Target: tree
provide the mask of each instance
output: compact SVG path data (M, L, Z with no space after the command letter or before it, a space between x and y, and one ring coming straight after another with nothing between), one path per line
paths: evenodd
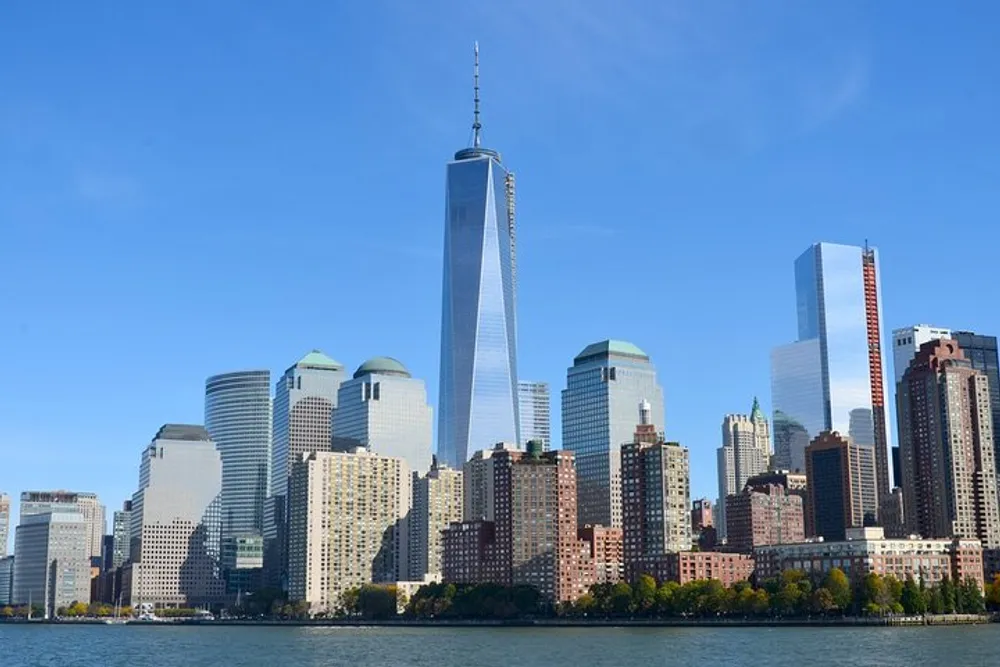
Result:
M645 613L651 610L656 602L657 585L655 579L646 573L638 577L633 588L633 598L636 609L640 612Z
M790 615L795 614L799 607L802 596L802 591L796 583L786 583L772 600L772 608L782 615Z
M664 615L669 615L675 613L676 594L679 587L679 583L672 581L664 582L657 590L656 595L656 609L659 614Z
M347 615L357 615L360 611L359 605L361 592L360 588L352 588L342 592L340 598L340 609Z
M7 618L12 618L14 615L14 610L11 606L7 605L0 609L0 616Z
M827 574L823 583L823 587L830 592L835 608L840 610L843 614L852 606L852 593L850 581L842 569L834 567Z
M758 616L767 614L770 609L770 597L766 589L759 589L754 592L754 597L752 609L753 613Z
M594 612L596 608L596 602L594 597L591 593L586 593L579 598L578 598L574 604L573 609L576 613L586 616Z
M817 613L826 614L838 609L833 595L827 587L820 587L813 592L811 603L811 610Z
M872 572L865 576L862 585L862 598L865 612L871 614L879 614L892 612L894 603L893 594L885 579L876 573Z
M632 588L626 582L619 582L612 587L611 594L609 599L611 611L618 614L628 613L633 610L632 593Z
M955 586L946 575L939 584L939 589L941 594L943 609L943 613L954 613L956 609L956 593Z
M969 614L979 614L985 612L985 603L982 592L977 581L971 577L967 577L962 583L958 593L959 598L962 604L962 612Z
M996 574L992 582L987 584L986 585L986 595L985 602L988 608L993 611L997 611L1000 610L1000 574Z
M66 611L66 615L73 617L82 617L87 615L88 609L88 604L78 601L74 601Z
M370 619L383 620L393 617L397 614L397 598L398 594L397 587L393 585L380 585L366 584L360 588L356 605L357 611L363 618Z
M927 610L927 602L925 597L917 584L911 576L908 576L903 585L903 589L900 598L900 602L905 613L912 614L924 614Z

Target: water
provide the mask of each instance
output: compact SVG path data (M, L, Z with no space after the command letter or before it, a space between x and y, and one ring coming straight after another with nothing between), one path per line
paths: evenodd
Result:
M994 666L1000 663L1000 625L918 628L561 628L557 629L369 628L60 626L0 625L0 666L11 667L202 667L271 665L278 667L360 667L377 666L464 667L495 665L562 667L736 666L809 667L832 665L911 667L917 665Z

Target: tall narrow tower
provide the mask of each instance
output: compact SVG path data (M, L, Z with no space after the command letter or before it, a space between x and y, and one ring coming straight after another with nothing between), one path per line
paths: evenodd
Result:
M475 49L473 146L458 151L447 167L441 348L438 459L453 467L460 468L471 451L485 449L499 441L520 442L519 431L515 303L513 181L498 152L482 146L479 107L478 44Z

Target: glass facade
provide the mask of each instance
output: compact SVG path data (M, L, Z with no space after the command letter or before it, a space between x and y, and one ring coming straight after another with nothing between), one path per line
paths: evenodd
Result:
M541 441L543 445L543 451L549 451L551 443L551 423L550 419L551 403L549 384L544 382L536 382L520 381L518 385L519 407L519 413L521 428L521 445L526 446L527 441L536 440Z
M512 202L511 179L495 152L478 148L459 152L447 168L438 445L439 460L453 467L460 468L471 452L487 448L497 442L520 442L518 409Z
M264 370L227 373L213 376L206 381L205 404L205 425L222 458L222 494L221 499L223 530L223 539L238 535L261 535L263 530L264 505L269 483L271 420L270 371Z
M857 444L876 445L875 439L887 440L880 443L888 460L888 439L875 434L885 432L881 391L884 384L879 337L881 323L877 260L876 251L856 246L820 243L809 248L795 262L796 299L798 322L798 341L775 349L772 353L772 393L774 412L775 453L777 468L803 469L805 445L823 429L833 430L852 437ZM866 252L870 264L865 268ZM879 392L873 398L873 387Z
M620 527L622 516L621 501L620 450L623 443L632 442L639 420L639 405L644 399L651 405L651 423L663 429L664 407L662 388L657 384L655 368L642 350L629 343L608 340L588 346L574 360L574 365L568 369L566 389L562 393L562 447L575 453L578 495L578 520L580 525L593 524Z
M341 384L338 393L338 407L334 414L333 436L335 450L348 451L353 447L360 446L369 447L375 454L403 458L411 469L416 472L427 472L430 468L432 453L432 408L427 402L426 388L423 381L412 377L402 366L366 369L367 363L354 374L354 378Z

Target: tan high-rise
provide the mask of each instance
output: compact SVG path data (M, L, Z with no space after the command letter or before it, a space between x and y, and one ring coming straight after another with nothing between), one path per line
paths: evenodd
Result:
M463 473L438 463L435 457L430 471L422 476L413 472L413 506L409 516L409 567L408 580L421 581L427 574L440 581L442 569L442 533L451 523L463 521Z
M973 368L954 339L944 338L923 343L898 384L897 406L902 464L905 520L910 531L928 537L979 538L984 548L1000 548L1000 512L996 490L996 469L993 445L993 426L987 375Z
M407 569L408 535L406 518L411 506L411 480L408 466L402 458L377 455L360 448L350 452L315 452L304 455L293 467L289 491L289 516L288 590L290 599L308 601L313 613L338 610L343 592L367 583L392 582L405 578Z

